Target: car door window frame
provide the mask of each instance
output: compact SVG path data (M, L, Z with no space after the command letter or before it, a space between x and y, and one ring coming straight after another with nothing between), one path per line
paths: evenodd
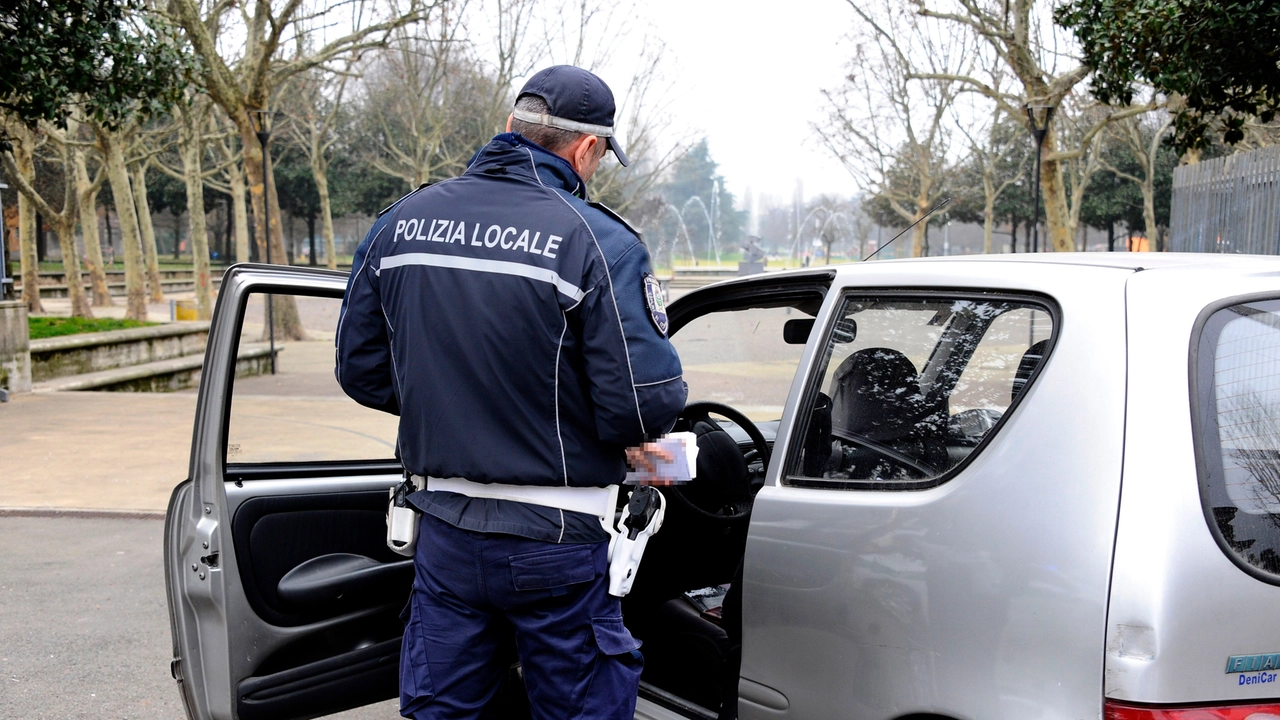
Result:
M394 459L376 458L340 460L280 461L241 463L228 462L227 454L229 446L232 408L236 385L235 360L229 362L229 369L220 409L219 458L224 479L238 484L254 480L319 478L338 475L347 476L382 475L403 471L400 462ZM251 279L249 285L240 294L233 326L229 358L238 357L248 303L254 295L283 295L341 300L343 296L325 288L283 285Z
M840 292L822 330L820 352L810 367L797 407L791 435L783 462L780 484L792 487L853 491L907 491L926 490L946 483L962 472L988 445L1018 408L1049 361L1062 331L1063 313L1058 303L1048 296L1039 293L975 288L945 288L844 287ZM966 457L954 466L936 477L922 480L885 480L831 479L809 477L801 472L801 456L808 433L815 401L822 388L833 350L832 335L850 301L859 297L888 299L959 300L1009 302L1033 305L1050 316L1052 327L1044 354L1021 390L1005 409L1000 418ZM931 365L937 349L936 344L921 372ZM982 342L979 338L975 348Z

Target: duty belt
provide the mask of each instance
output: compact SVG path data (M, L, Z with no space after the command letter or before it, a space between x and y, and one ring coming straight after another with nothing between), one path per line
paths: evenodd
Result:
M425 481L425 490L451 492L474 498L499 499L582 513L597 517L606 531L613 537L618 531L613 526L619 486L596 487L542 486L528 486L492 483L479 483L456 477L450 478L427 477ZM414 481L422 481L421 476L413 476Z
M639 487L632 492L623 515L615 524L614 517L619 489L617 485L606 487L526 486L477 483L461 478L442 478L410 476L413 485L431 491L451 492L474 498L499 499L582 513L596 516L610 538L608 550L609 572L609 594L620 598L629 593L649 538L660 529L665 513L665 498L653 487Z

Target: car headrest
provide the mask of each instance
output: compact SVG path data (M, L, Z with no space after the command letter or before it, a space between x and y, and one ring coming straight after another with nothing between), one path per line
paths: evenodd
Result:
M1037 342L1030 346L1023 354L1013 380L1011 392L1011 402L1017 399L1020 394L1025 388L1030 378L1043 359L1048 348L1049 338Z
M887 348L867 348L854 353L842 362L833 376L829 392L832 404L832 432L838 434L845 432L875 440L891 440L906 436L914 430L914 425L926 412L926 401L920 389L916 368L902 352Z

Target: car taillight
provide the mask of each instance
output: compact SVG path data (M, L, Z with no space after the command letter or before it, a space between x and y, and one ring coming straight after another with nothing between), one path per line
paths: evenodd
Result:
M1272 702L1261 704L1218 706L1181 707L1128 705L1106 699L1104 706L1104 720L1280 720L1280 702Z

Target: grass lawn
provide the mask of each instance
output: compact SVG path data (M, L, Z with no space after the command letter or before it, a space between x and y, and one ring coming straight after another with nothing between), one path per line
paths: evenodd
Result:
M133 320L108 318L92 319L65 317L29 317L29 331L31 340L37 339L91 332L107 331L149 326L159 324Z

